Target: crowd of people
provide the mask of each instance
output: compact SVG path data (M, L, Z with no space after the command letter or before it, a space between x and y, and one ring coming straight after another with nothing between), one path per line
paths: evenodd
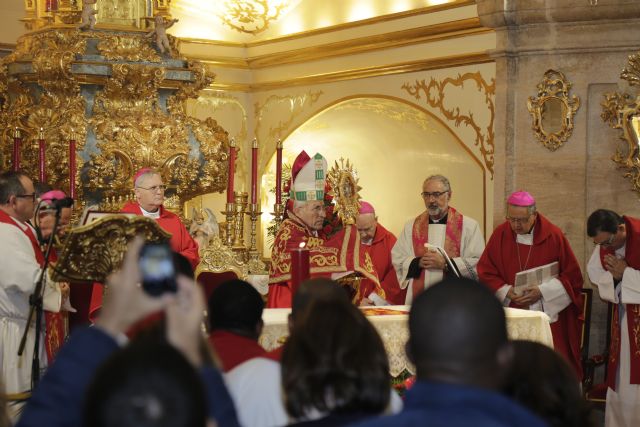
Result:
M444 175L428 176L421 189L426 210L407 222L397 238L380 224L373 205L363 201L357 221L328 236L324 230L326 161L318 153L312 158L303 153L294 163L287 217L275 237L268 297L264 299L252 285L240 279L219 284L206 300L192 273L199 261L197 246L178 217L165 209L163 176L151 169L140 170L132 180L136 197L122 211L152 218L171 235L178 290L153 297L142 288L139 261L143 241L139 237L130 244L122 268L108 278L109 294L103 301L102 284L95 284L90 308L92 327L77 328L65 341L68 312L74 311L69 284L53 282L43 270L46 254L55 261L55 250L47 251L53 234L67 231L71 208L58 202L67 195L51 188L37 188L28 176L18 171L0 174L0 264L0 363L2 367L0 427L17 421L17 426L194 426L366 425L594 426L593 412L582 397L580 345L583 275L563 231L538 212L535 199L526 191L513 192L506 201L506 221L495 229L486 246L478 222L450 206L452 185ZM640 422L640 334L636 325L640 322L640 220L601 209L589 216L587 229L596 246L586 271L603 298L615 305L606 417L606 426L632 426ZM381 338L357 305L391 305L410 305L406 354L416 368L415 381L402 397L392 388L387 355ZM555 351L540 344L508 340L503 306L542 311L550 318ZM260 344L264 308L290 308L289 336L281 347L267 352ZM298 286L292 282L290 250L304 242L312 253L311 278ZM364 279L355 295L334 280L354 271ZM26 319L33 303L44 308L41 336ZM537 283L522 280L531 269L539 269ZM38 281L44 283L41 299L31 297ZM21 338L26 329L26 345L18 356Z

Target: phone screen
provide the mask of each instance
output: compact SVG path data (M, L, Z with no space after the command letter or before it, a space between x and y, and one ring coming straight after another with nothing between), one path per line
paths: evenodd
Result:
M163 243L159 244L145 244L141 251L139 263L143 279L143 289L150 295L157 296L167 292L176 292L177 288L175 277L175 270L173 258L173 254L168 244Z

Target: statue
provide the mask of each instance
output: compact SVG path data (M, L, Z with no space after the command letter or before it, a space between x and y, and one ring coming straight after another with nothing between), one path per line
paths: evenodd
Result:
M165 21L163 16L157 14L154 19L155 19L155 28L147 34L147 37L153 37L155 34L156 40L156 44L161 53L170 52L171 50L170 44L166 32L166 30L176 23L179 19L173 19Z
M211 209L207 208L197 210L193 207L192 212L192 222L189 229L191 235L197 243L200 250L208 246L212 238L219 236L219 227L216 218ZM207 218L206 221L204 215L206 211Z
M93 9L93 5L97 3L97 0L83 0L83 4L82 8L81 17L82 20L80 26L77 28L82 29L87 29L85 28L93 29L95 25L96 21L95 15L99 12L97 10Z

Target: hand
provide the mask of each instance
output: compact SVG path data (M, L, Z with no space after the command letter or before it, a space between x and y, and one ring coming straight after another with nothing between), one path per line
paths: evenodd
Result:
M204 319L205 301L204 295L202 291L195 281L183 275L180 275L176 278L178 286L178 290L175 298L168 303L166 310L166 330L167 340L175 347L182 352L185 357L196 367L201 366L203 361L200 349L200 344L202 340L202 331L201 327Z
M70 294L70 287L68 283L64 282L59 282L59 286L61 294L62 300L63 301L68 299Z
M516 304L522 306L527 307L535 303L541 299L542 295L540 289L536 286L524 289L520 296L516 296L511 300Z
M506 295L506 299L507 298L512 301L514 301L515 298L518 298L518 296L515 292L515 289L512 285Z
M624 259L620 259L612 255L606 255L604 258L605 265L607 269L612 275L614 279L618 281L622 279L624 272L628 265Z
M112 274L107 280L109 290L104 301L100 316L95 324L114 337L123 333L139 320L152 313L163 309L171 299L175 298L175 295L164 294L159 297L152 297L146 294L140 285L141 279L141 274L138 263L140 250L145 242L141 237L136 237L129 245L121 270Z
M439 252L433 251L427 251L420 259L419 265L422 269L439 270L444 270L445 266L445 261L443 256Z

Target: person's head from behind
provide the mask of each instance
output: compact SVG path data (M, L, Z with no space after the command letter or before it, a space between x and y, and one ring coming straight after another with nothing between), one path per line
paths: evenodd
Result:
M284 348L282 356L282 381L285 397L285 406L288 413L296 419L305 419L318 414L339 413L363 413L380 414L386 409L390 398L390 383L388 359L381 339L374 328L361 311L347 301L332 301L324 299L312 302L296 323Z
M224 282L213 291L208 302L209 325L211 331L224 330L257 340L261 333L263 325L262 316L264 305L261 295L252 285L244 281L236 279Z
M180 352L168 344L152 340L138 340L113 355L97 372L88 391L84 409L84 426L91 427L202 427L207 426L207 412L204 388L195 369Z
M299 318L301 318L306 310L310 307L313 302L322 301L326 301L340 303L350 303L348 292L336 282L327 278L314 278L302 282L295 293L292 298L292 306L291 313L289 317L289 329L291 330Z
M544 345L529 341L512 341L514 356L504 391L507 395L544 419L553 427L586 427L592 425L591 412L589 406L582 396L578 379L570 366L558 353Z
M626 225L622 217L614 211L603 209L598 209L591 214L587 221L587 232L588 236L593 238L593 243L608 249L617 250L624 246L626 242Z
M32 218L35 206L35 191L33 182L25 173L11 171L0 174L0 208L7 214L20 221L25 222Z
M462 384L493 389L501 388L503 379L498 373L504 371L510 362L511 350L508 343L504 310L496 297L482 284L468 279L448 278L424 291L413 302L409 317L409 328L410 336L407 346L407 353L416 366L418 379L456 384Z

